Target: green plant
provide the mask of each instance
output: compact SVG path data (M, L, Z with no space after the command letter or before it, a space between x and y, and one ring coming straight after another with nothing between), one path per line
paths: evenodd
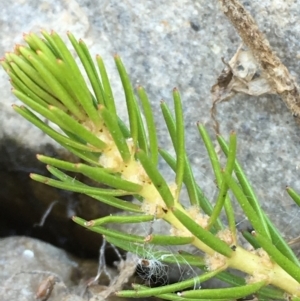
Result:
M112 215L90 221L77 217L72 219L80 225L103 235L108 242L125 250L143 256L145 249L159 262L187 264L204 270L199 276L172 284L154 288L133 284L134 289L116 292L117 296L136 297L156 296L168 300L231 300L253 295L262 300L300 300L300 269L298 259L261 208L253 190L236 158L236 134L231 132L228 144L220 135L216 139L228 160L223 170L205 126L198 124L198 130L209 156L219 189L214 207L204 196L201 189L196 183L191 166L185 151L185 135L180 95L177 89L173 89L174 116L165 102L160 105L175 152L175 158L158 146L153 114L146 93L142 87L138 87L137 92L144 115L144 123L142 113L127 74L120 58L115 55L115 61L124 89L129 120L129 129L118 116L110 83L101 56L96 56L96 67L84 42L76 40L70 32L68 36L82 63L91 87L91 92L77 64L61 38L54 32L42 31L43 39L34 34L24 35L28 46L17 45L13 53L7 53L1 63L11 79L14 94L27 106L12 106L16 111L86 163L75 164L40 155L36 158L46 164L49 171L57 180L31 173L31 179L59 188L86 194L102 202L126 211L127 215ZM170 225L171 231L169 235L150 234L145 237L110 229L108 223L141 223L154 221L160 218ZM248 251L239 244L233 208L229 194L230 189L253 227L253 231L242 233L254 249ZM195 255L185 252L167 254L159 249L160 245L193 246L205 255ZM95 181L108 185L111 189L103 189L89 186L69 176L61 170L81 173ZM228 283L229 288L203 289L194 289L194 283L202 283L214 277ZM168 184L157 169L160 156L176 174L174 183ZM180 201L180 193L184 185L191 203L184 207ZM117 198L126 195L134 195L139 203L133 203ZM60 132L33 113L38 113L59 127ZM288 192L299 205L300 196L289 188ZM234 275L229 268L241 271L248 277ZM226 216L226 222L221 221L220 215L223 210Z

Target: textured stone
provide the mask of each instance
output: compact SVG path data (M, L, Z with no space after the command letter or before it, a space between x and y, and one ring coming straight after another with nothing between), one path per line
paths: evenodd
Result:
M87 283L91 282L97 274L98 266L98 262L85 259L79 259L68 254L63 250L41 241L27 237L11 237L0 239L0 289L1 301L10 301L14 300L23 301L30 301L34 300L45 301L83 301L87 299L97 301L107 300L108 301L118 301L127 299L111 296L104 299L100 294L108 288L109 280L105 274L101 274L98 280L94 285L87 287ZM117 273L116 269L105 267L111 278L117 277ZM119 289L123 286L118 286ZM115 292L111 289L110 292Z
M1 300L6 301L14 300L25 301L34 300L36 295L42 282L52 276L56 282L50 295L54 296L57 294L68 294L68 287L75 285L71 277L78 265L78 263L69 258L64 251L56 248L46 243L26 237L11 237L0 240L0 266L1 272L0 274L1 284L0 288Z
M222 57L229 60L240 44L240 39L218 7L217 1L198 0L170 1L147 1L137 2L132 0L120 1L54 0L36 1L15 0L11 5L0 4L0 28L1 32L0 53L12 49L13 45L20 42L22 32L36 31L40 28L53 29L64 35L67 30L72 31L77 37L85 40L93 55L99 53L104 59L113 84L120 114L124 117L124 101L119 80L111 56L117 51L123 59L134 85L141 84L145 86L153 105L159 130L160 144L170 150L171 144L160 114L159 103L162 98L171 105L171 90L176 85L181 91L186 119L187 149L198 181L204 189L209 199L213 199L217 192L207 155L200 141L195 124L198 120L208 126L209 131L213 134L210 112L211 102L210 89L223 68ZM251 97L243 95L239 95L218 107L218 118L221 124L221 132L227 137L230 130L238 131L238 156L263 206L279 228L290 238L299 234L297 217L299 212L285 192L285 185L290 185L300 192L299 167L300 128L295 123L290 113L280 99L274 96ZM277 53L295 77L300 74L299 57L300 29L297 21L300 14L300 7L298 1L255 0L242 2L251 12ZM2 71L0 75L1 99L1 136L5 134L36 150L50 140L12 111L10 107L11 103L18 103L10 93L10 88ZM173 175L164 169L167 179L172 180ZM245 218L240 215L237 221L241 221Z

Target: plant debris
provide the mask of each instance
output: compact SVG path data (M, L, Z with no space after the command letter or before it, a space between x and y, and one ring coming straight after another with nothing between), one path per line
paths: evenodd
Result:
M219 125L216 119L216 104L223 101L228 100L236 93L243 93L258 96L264 94L278 94L292 113L299 125L300 123L300 97L299 88L296 82L286 67L271 48L269 42L262 32L259 30L258 26L253 18L245 9L238 0L219 0L222 9L224 13L231 22L237 31L247 49L239 48L233 57L222 72L218 79L216 84L212 87L213 101L213 105L211 111L212 117L215 122L215 130L219 134Z

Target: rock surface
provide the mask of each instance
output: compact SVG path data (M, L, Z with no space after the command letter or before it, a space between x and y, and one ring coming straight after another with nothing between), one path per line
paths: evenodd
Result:
M0 288L1 300L6 301L14 300L25 301L34 300L37 295L47 295L46 290L42 291L42 284L48 282L48 289L53 288L48 300L58 300L53 297L59 293L61 297L69 294L69 287L74 286L74 282L70 279L79 264L69 258L64 251L56 248L50 245L40 241L25 237L11 237L0 240L0 267L1 271L0 276L1 284Z
M11 50L15 43L20 43L22 39L22 32L37 31L41 28L53 29L63 35L68 30L72 31L76 37L84 39L94 55L98 53L104 58L114 89L115 97L118 101L118 111L125 118L124 101L119 80L113 64L112 55L118 52L123 59L134 85L144 85L153 104L159 129L160 144L168 150L172 147L160 114L159 105L161 98L171 105L171 90L176 85L181 91L186 119L187 148L197 179L210 199L214 198L217 192L206 153L200 141L195 125L197 121L204 123L213 135L210 113L211 103L210 90L224 66L220 59L230 60L240 43L240 39L219 8L217 1L198 0L170 1L146 1L138 2L131 0L122 1L54 0L17 0L8 5L1 1L0 6L0 53ZM300 142L300 127L296 124L280 98L273 96L254 97L239 95L218 107L218 116L221 126L221 132L227 137L230 130L235 130L238 135L238 157L256 191L258 197L272 219L289 238L299 235L298 209L288 197L284 189L288 184L300 192L299 172L300 166L299 152ZM247 9L251 12L279 56L299 82L300 30L298 19L300 8L298 1L269 0L261 1L242 1ZM1 148L6 147L4 137L17 139L18 144L39 153L50 140L11 110L11 103L19 103L10 93L10 87L4 72L0 72L1 99L0 104L0 128ZM10 156L15 160L20 157L20 153L8 150ZM172 175L165 170L168 179L172 181ZM240 215L237 221L241 221L245 218ZM79 208L74 208L75 213L79 213ZM29 200L22 197L24 202Z
M97 284L86 288L86 284L97 274L98 264L96 261L84 260L68 255L64 250L59 249L41 241L27 237L8 237L10 238L0 239L0 289L1 301L30 301L34 300L45 301L83 301L87 300L100 301L105 299L100 295L107 287L109 283L108 279L105 275L101 275ZM118 301L127 299L110 296L104 300L111 301ZM115 270L107 267L107 270L113 278L117 275Z

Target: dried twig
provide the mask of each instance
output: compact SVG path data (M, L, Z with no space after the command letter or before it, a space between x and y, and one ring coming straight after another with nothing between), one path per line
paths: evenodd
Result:
M251 51L254 57L267 77L267 79L272 91L275 91L283 100L292 113L298 123L300 123L300 96L297 84L285 66L272 50L268 41L264 35L259 29L255 21L249 13L245 9L238 0L219 0L222 9L224 13L228 18L236 29L243 42Z

